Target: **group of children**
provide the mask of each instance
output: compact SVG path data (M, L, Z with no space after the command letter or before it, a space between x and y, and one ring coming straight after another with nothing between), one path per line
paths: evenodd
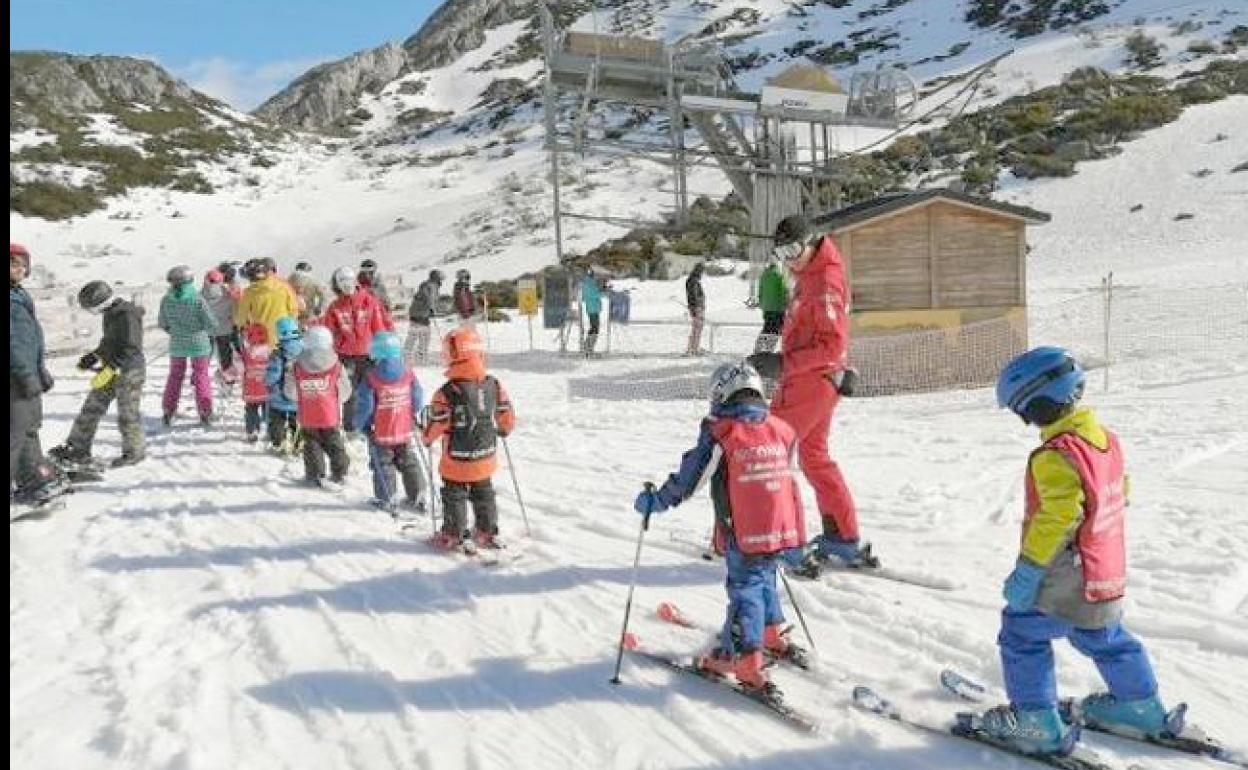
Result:
M1114 434L1100 425L1092 410L1080 405L1086 373L1064 349L1043 346L1024 353L1003 369L996 390L999 405L1039 429L1041 442L1028 459L1023 529L1017 563L1003 585L1004 607L998 641L1009 703L973 717L973 729L1024 754L1069 755L1078 740L1081 724L1144 738L1172 738L1183 733L1184 705L1168 713L1158 695L1158 686L1145 647L1121 623L1126 579L1124 524L1127 487L1121 445ZM712 374L710 415L703 420L697 444L661 487L648 486L636 498L634 509L647 517L684 502L708 479L715 516L715 548L726 559L728 607L718 646L695 664L713 674L735 678L742 686L770 699L780 697L766 670L768 659L801 657L803 651L787 639L775 580L782 563L800 564L808 549L800 497L793 477L794 429L769 411L760 376L747 361L722 365ZM1064 638L1095 663L1109 690L1078 701L1074 721L1059 710L1051 641Z
M442 525L433 545L451 550L470 538L476 547L499 547L497 516L492 478L498 438L507 436L514 427L514 410L504 388L485 368L484 347L472 326L459 326L446 336L442 350L448 379L426 408L423 387L405 357L403 347L395 331L377 331L368 342L366 362L359 365L357 385L336 349L330 326L315 324L302 330L294 317L277 320L277 345L269 347L265 330L256 324L244 331L242 391L246 440L255 443L267 418L269 447L276 453L302 452L306 482L332 489L344 483L350 466L346 432L366 436L376 505L398 517L427 514L430 494L413 441L417 437L426 448L441 439ZM474 529L467 529L467 503L472 501Z

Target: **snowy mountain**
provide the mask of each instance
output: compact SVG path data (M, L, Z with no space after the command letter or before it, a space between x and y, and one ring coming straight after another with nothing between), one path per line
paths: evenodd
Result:
M288 132L276 130L194 90L150 61L118 56L76 56L46 52L10 52L10 212L56 220L102 210L110 199L140 188L159 188L207 195L217 189L219 177L213 170L248 163L259 167L273 162L267 157L289 141Z

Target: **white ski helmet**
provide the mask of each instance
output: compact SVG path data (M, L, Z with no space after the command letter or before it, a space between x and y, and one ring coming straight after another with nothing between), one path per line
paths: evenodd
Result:
M710 380L710 400L712 405L718 405L726 402L735 394L743 390L750 390L762 396L764 392L762 381L760 376L756 369L747 362L743 360L738 362L722 364L713 371Z
M308 328L304 335L304 344L305 350L312 351L329 351L333 349L333 336L331 332L327 327L320 325L316 325Z
M332 287L336 290L344 294L350 294L354 293L358 285L357 275L354 269L344 266L336 269L333 274L331 280Z

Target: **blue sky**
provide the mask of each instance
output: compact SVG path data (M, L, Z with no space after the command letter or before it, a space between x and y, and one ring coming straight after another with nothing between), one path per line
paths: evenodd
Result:
M133 55L153 59L198 89L243 109L251 109L314 64L391 41L400 42L414 32L442 0L188 0L10 0L10 50L42 49L87 54Z

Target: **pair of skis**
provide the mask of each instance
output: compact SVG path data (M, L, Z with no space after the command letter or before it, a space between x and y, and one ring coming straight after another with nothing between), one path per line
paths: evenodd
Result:
M996 740L981 729L978 714L959 713L953 725L934 725L909 715L867 686L859 685L852 690L852 704L859 709L926 732L973 742L1041 764L1065 770L1121 770L1120 766L1110 763L1086 746L1078 745L1070 754L1062 756L1026 754L1009 744ZM635 656L699 678L730 690L766 708L774 715L801 732L814 733L820 728L817 721L775 696L743 687L735 681L701 669L690 660L661 654L644 649L634 634L628 634L625 646ZM1085 725L1089 729L1184 753L1205 757L1248 769L1248 759L1223 747L1194 726L1186 726L1178 736L1150 738L1101 730L1095 725ZM940 684L950 693L968 701L983 702L989 698L987 688L948 668L940 674ZM661 620L683 627L706 630L702 625L691 619L672 604L665 602L658 606L656 614ZM1065 717L1078 717L1074 702L1066 701L1062 707Z

